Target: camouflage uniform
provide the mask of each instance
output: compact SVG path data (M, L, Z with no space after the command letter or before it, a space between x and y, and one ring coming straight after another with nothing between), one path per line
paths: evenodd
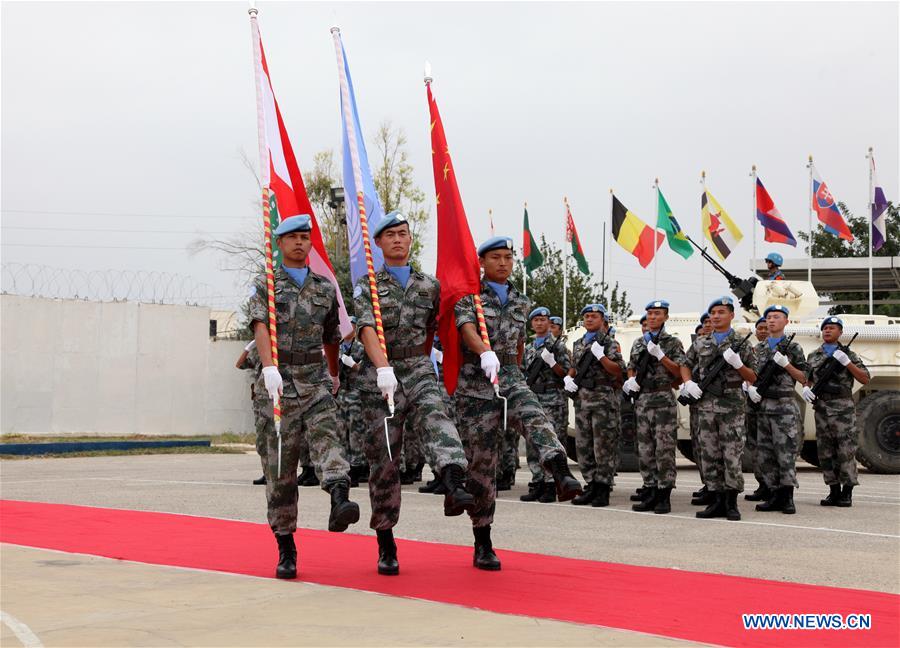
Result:
M744 453L749 459L752 466L755 478L760 485L766 484L766 480L759 463L758 436L757 411L748 405L745 412L746 429ZM768 344L764 341L758 343L753 347L754 355L758 358L762 347Z
M619 414L619 390L622 381L606 372L600 361L595 358L590 349L595 338L587 339L590 333L573 343L573 364L577 369L584 358L589 357L589 370L578 380L580 389L575 393L576 455L585 482L599 482L612 487L618 462ZM602 341L605 355L625 372L625 365L618 342L602 333L598 333L596 338L598 342Z
M340 346L340 354L350 356L357 364L353 368L346 366L342 361L339 366L341 386L337 396L337 401L347 427L347 448L348 460L351 466L364 466L366 462L364 450L364 443L366 431L365 422L363 418L361 400L358 382L360 364L365 356L364 346L356 339L348 341L342 342Z
M802 425L794 388L795 381L785 370L779 369L760 403L756 416L757 449L754 466L762 475L764 484L773 490L786 486L798 487L795 465L800 446L798 438L802 439ZM808 370L804 352L798 343L792 341L784 353L795 368L803 372ZM774 356L775 350L770 347L767 341L763 341L754 348L756 364L760 369Z
M263 426L262 426L255 396L255 382L259 377L262 367L259 357L258 352L254 346L248 353L244 361L238 369L252 371L253 380L250 385L250 397L256 432L256 450L261 460L263 473L265 474L266 466L266 446L264 434L259 433Z
M385 436L384 420L389 412L377 384L376 368L367 356L363 361L360 373L363 413L366 423L366 454L370 468L369 489L372 511L370 527L376 530L392 529L399 520L401 497L399 474L404 424L408 423L421 435L427 457L434 460L431 467L439 472L452 463L466 468L466 458L456 427L446 413L427 345L435 329L440 297L440 287L436 278L412 269L405 289L384 267L376 275L376 279L389 362L393 368L398 384L395 394L395 415L388 421L393 462L389 460ZM376 329L367 277L362 277L354 289L355 308L360 333L365 327Z
M280 401L281 411L282 461L279 478L278 445L270 400L261 373L255 384L255 400L258 413L257 434L265 439L268 521L276 535L292 534L296 530L298 491L296 476L302 445L308 443L309 453L324 490L341 481L349 482L348 471L337 407L330 390L331 386L322 351L322 344L337 344L340 340L337 297L335 288L328 280L310 271L301 287L280 266L275 272L275 302L280 373L283 381L283 395ZM264 275L255 282L256 291L247 304L251 326L257 322L268 324L268 315L266 281Z
M481 299L490 343L500 362L499 382L501 395L507 398L508 425L521 424L524 434L535 445L542 465L553 455L564 451L557 438L551 422L533 392L529 389L519 364L519 345L524 342L529 301L510 284L505 306L488 284L481 282ZM456 396L461 435L469 462L467 488L475 498L475 505L470 514L474 527L488 526L493 522L496 494L496 476L500 438L503 433L503 402L495 396L493 387L481 369L479 356L464 348ZM456 326L460 328L467 323L478 326L473 296L466 296L458 302L455 309Z
M648 370L638 392L634 394L637 444L640 464L647 467L649 479L644 479L644 487L674 488L676 479L677 405L671 384L678 379L651 355ZM668 359L679 365L685 364L685 354L681 340L662 329L656 341ZM642 353L646 353L647 343L643 336L633 343L627 369L636 373Z
M697 406L701 461L705 484L709 490L715 492L730 489L740 492L744 486L741 461L745 431L745 402L742 386L743 380L737 370L726 364L716 380L723 392L723 396L717 396L706 390ZM742 340L732 328L721 344L717 344L713 334L697 338L687 352L685 366L691 369L698 368L698 378L702 380L713 361L727 348ZM739 353L741 360L748 369L755 370L754 349L745 342Z
M858 443L858 431L856 427L855 403L852 397L854 378L846 368L842 367L834 376L831 381L833 393L820 392L814 404L818 456L824 479L826 485L858 485L856 454ZM822 370L830 356L821 346L808 355L808 374L811 386L815 386ZM864 371L868 376L868 370L857 354L851 349L845 350L852 363Z

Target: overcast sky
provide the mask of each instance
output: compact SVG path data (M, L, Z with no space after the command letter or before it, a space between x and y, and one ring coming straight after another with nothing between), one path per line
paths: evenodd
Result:
M725 266L746 276L752 248L752 163L795 234L807 229L808 154L837 198L859 215L866 209L868 185L866 149L872 145L888 200L898 196L898 3L260 3L260 24L276 95L302 169L308 169L316 151L341 148L338 84L330 26L341 26L364 131L370 137L384 118L405 129L418 184L433 202L428 115L421 68L427 58L475 242L488 236L487 211L492 207L497 231L521 240L523 202L528 201L532 230L562 241L566 195L593 271L600 276L602 227L608 222L609 190L647 222L655 218L654 176L688 234L700 236L700 171L707 170L709 188L746 235ZM221 237L257 226L256 187L238 152L257 155L255 104L247 3L2 3L2 260L41 263L62 268L156 270L180 273L216 287L218 305L236 305L245 293L244 281L219 269L222 260L213 255L189 256L185 246L199 235ZM659 262L657 295L672 300L674 311L696 310L728 287L709 269L701 296L698 257L685 261L664 247ZM653 274L614 243L608 247L607 275L619 280L637 308L653 297ZM430 228L423 269L435 271L434 229ZM802 256L797 249L773 246L786 257ZM758 257L768 251L758 227Z

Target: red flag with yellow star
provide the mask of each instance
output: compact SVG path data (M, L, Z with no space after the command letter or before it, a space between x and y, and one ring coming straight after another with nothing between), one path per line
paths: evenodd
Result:
M437 265L436 274L441 286L441 299L438 323L438 333L443 349L443 369L445 385L449 394L453 394L456 389L461 358L461 351L458 331L455 324L454 308L462 297L480 293L480 268L476 250L458 188L443 127L437 106L428 83L427 94L430 113L432 152L437 214Z

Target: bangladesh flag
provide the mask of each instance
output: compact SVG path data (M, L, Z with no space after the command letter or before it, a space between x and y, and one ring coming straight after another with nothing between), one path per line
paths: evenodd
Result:
M571 243L572 249L572 255L575 259L579 270L586 275L590 275L589 267L582 248L568 203L566 203L566 215L567 219L566 226L566 240Z
M661 191L657 189L658 197L658 213L657 228L664 231L671 249L686 259L690 257L693 252L693 248L674 216Z
M526 208L524 212L523 249L523 260L524 266L529 275L535 270L543 264L544 260L539 248L530 230L528 213Z

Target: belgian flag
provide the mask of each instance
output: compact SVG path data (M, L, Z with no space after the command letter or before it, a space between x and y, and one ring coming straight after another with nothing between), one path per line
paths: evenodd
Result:
M665 239L665 235L657 232L630 211L613 195L612 200L612 235L621 247L636 257L642 267L646 268L652 260L657 250Z

